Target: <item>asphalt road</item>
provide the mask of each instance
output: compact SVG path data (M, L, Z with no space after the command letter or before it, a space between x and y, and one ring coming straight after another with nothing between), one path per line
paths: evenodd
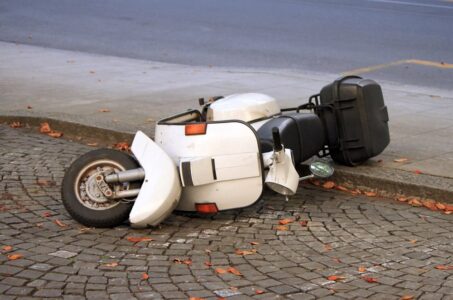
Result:
M407 63L364 71L373 71L367 76L425 86L453 89L453 66L445 68L453 63L453 2L438 0L277 0L178 0L158 1L148 0L114 1L98 0L69 1L57 0L39 1L27 0L0 0L0 40L48 47L192 65L232 66L236 67L292 69L333 73L339 73L380 64L386 64L401 60L413 59L447 64L427 67L426 62Z

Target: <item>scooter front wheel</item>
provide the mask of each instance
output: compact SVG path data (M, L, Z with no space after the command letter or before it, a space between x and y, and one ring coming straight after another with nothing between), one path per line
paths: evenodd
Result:
M130 156L122 152L110 149L98 149L87 153L75 160L66 172L62 184L62 189L61 193L64 206L72 217L83 225L93 227L113 227L122 224L128 217L132 207L131 202L126 199L117 199L107 198L96 181L99 175L106 176L106 175L139 167L138 163ZM109 184L110 189L116 192L126 190L138 185L137 183L118 183L116 184Z

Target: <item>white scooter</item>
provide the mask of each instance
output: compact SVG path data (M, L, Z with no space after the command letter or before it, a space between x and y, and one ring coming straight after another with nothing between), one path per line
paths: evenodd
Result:
M249 93L211 99L208 103L201 102L202 110L191 110L157 121L154 141L138 130L131 146L133 156L112 149L100 149L89 152L77 159L66 172L62 185L62 197L64 205L72 217L86 226L109 227L119 225L128 219L133 227L155 226L169 216L174 209L204 213L216 213L220 211L248 206L260 199L265 185L287 198L296 193L299 181L316 176L326 178L333 174L333 168L320 160L310 164L311 175L300 177L295 166L326 149L326 126L320 109L316 114L299 112L299 108L281 110L275 99L263 94ZM320 108L318 100L314 98L302 108Z

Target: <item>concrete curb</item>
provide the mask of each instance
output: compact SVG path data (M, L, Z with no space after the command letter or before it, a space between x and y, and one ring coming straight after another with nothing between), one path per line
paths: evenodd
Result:
M432 199L444 202L453 203L453 183L450 178L446 178L424 174L417 175L410 172L387 168L373 167L364 165L352 168L339 165L335 165L336 171L332 179L338 184L353 188L376 191L380 195L386 197L393 197L396 195L401 195ZM64 132L65 137L76 140L80 137L100 141L99 145L112 145L121 141L131 142L133 138L134 134L115 130L85 125L77 123L43 117L0 115L0 123L10 123L19 121L32 127L39 127L41 123L46 122L50 124L52 129Z

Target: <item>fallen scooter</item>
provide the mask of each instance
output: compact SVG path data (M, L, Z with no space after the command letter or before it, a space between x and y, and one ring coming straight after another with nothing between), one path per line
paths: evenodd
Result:
M157 121L154 141L138 130L131 146L133 156L111 149L101 149L90 151L74 161L65 174L62 185L63 204L74 219L87 226L110 227L118 225L128 220L133 227L155 226L164 220L174 209L210 213L249 206L259 200L266 186L287 198L295 194L300 181L314 177L327 178L333 174L333 166L319 160L310 164L311 175L300 177L296 169L298 165L316 155L320 157L330 155L337 163L353 166L381 153L389 143L388 115L380 87L375 81L354 76L348 76L339 79L323 88L320 93L311 97L308 102L298 107L281 109L276 100L267 95L254 93L233 95L213 98L206 102L200 100L201 110L191 110Z

